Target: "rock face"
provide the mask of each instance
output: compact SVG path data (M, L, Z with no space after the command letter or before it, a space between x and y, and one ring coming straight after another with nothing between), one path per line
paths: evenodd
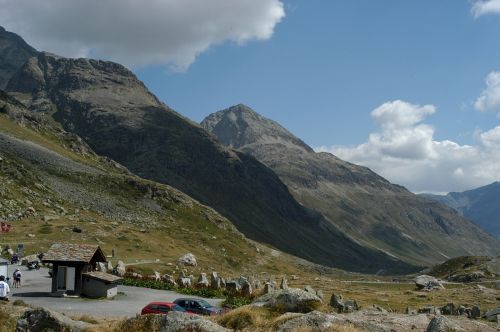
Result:
M307 207L317 210L327 217L343 231L365 245L380 248L403 260L414 264L429 265L441 262L444 255L452 257L459 256L465 253L486 254L495 257L499 252L500 245L498 241L449 207L413 194L402 187L390 183L367 168L348 163L328 153L318 153L276 122L265 118L244 105L237 105L225 110L212 114L203 120L201 124L205 129L213 134L225 145L250 154L275 171L297 200Z
M261 304L274 310L278 310L286 312L299 312L306 313L314 310L320 306L322 302L316 295L299 289L289 288L290 289L276 291L262 296L255 300L254 303Z
M17 322L16 331L21 332L55 331L73 331L75 332L84 331L91 326L87 323L73 320L59 313L46 309L37 308L33 309L28 309Z
M37 51L26 43L24 41L21 37L11 32L7 32L3 27L0 27L0 90L4 90L9 80L24 64L29 58L37 55Z
M281 250L320 264L364 272L375 272L381 269L389 269L394 273L414 271L416 267L401 262L377 249L368 248L346 236L333 224L318 213L304 207L290 193L288 188L271 169L247 154L225 147L199 126L184 118L159 101L134 74L119 64L88 59L69 59L45 53L37 53L35 57L29 58L11 78L6 88L11 94L19 97L33 112L50 114L67 131L77 134L98 154L112 159L141 177L173 186L228 217L240 231L253 240L268 243ZM9 65L9 58L4 58L4 65Z
M416 277L414 281L417 289L422 290L435 290L444 289L444 287L442 283L437 279L431 276L425 275L421 275L417 277Z
M195 255L192 254L192 253L188 253L182 256L178 259L178 263L183 265L186 266L197 266L197 261Z

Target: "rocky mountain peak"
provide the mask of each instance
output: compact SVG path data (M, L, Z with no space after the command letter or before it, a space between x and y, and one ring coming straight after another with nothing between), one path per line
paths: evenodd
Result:
M211 114L201 122L202 127L216 135L221 142L225 145L234 148L239 148L253 144L276 144L289 147L299 148L308 152L314 152L310 147L279 124L274 121L264 117L247 106L242 104L238 104L227 109Z
M0 89L5 89L8 82L17 70L22 67L29 58L37 55L38 53L35 49L26 43L21 37L14 33L9 32L0 26Z

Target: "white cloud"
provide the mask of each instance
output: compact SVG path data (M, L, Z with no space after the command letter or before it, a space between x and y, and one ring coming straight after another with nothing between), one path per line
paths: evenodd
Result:
M490 14L500 14L500 0L476 0L473 4L472 9L472 13L475 18L476 18L483 15Z
M377 108L371 113L372 117L380 126L380 131L370 134L368 141L355 147L337 146L316 148L317 151L325 151L330 152L345 160L369 167L391 181L405 186L415 192L439 192L460 191L484 185L500 179L500 126L496 127L489 131L476 133L474 145L463 145L447 140L439 141L434 139L434 131L433 127L422 122L437 110L433 105L418 106L399 100L386 103Z
M481 94L474 104L475 109L483 112L490 111L500 111L500 72L492 72L487 76L486 83L486 87Z
M182 70L194 62L197 56L212 46L228 41L243 44L251 40L264 40L272 37L275 27L285 15L283 3L279 0L89 0L0 0L0 23L8 30L18 33L36 48L67 56L87 56L91 55L111 59L132 66L139 66L153 64L164 64Z

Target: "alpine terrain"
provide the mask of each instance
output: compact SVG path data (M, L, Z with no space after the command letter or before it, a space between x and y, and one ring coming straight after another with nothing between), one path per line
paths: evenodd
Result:
M317 153L310 147L277 123L260 115L245 105L238 105L210 115L201 124L225 145L251 155L275 171L294 196L302 205L320 212L334 225L366 247L383 251L395 258L413 264L423 265L437 263L456 256L474 254L497 255L500 250L500 243L494 238L480 228L464 218L454 210L439 203L416 195L400 186L392 184L369 169L346 162L328 153Z

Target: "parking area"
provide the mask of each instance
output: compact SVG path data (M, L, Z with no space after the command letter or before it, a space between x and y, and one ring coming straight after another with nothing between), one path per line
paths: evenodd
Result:
M19 299L31 305L51 309L60 312L72 315L81 315L86 314L97 317L132 317L139 313L144 306L150 302L157 301L171 302L180 297L188 297L185 295L171 291L157 290L144 288L124 286L118 286L119 295L111 300L101 299L97 300L81 298L63 298L50 296L51 283L51 279L48 274L48 269L44 268L29 271L26 267L21 266L20 269L23 274L21 288L11 288L11 301ZM224 299L205 299L214 306L219 306ZM9 266L9 276L11 276L17 266Z

